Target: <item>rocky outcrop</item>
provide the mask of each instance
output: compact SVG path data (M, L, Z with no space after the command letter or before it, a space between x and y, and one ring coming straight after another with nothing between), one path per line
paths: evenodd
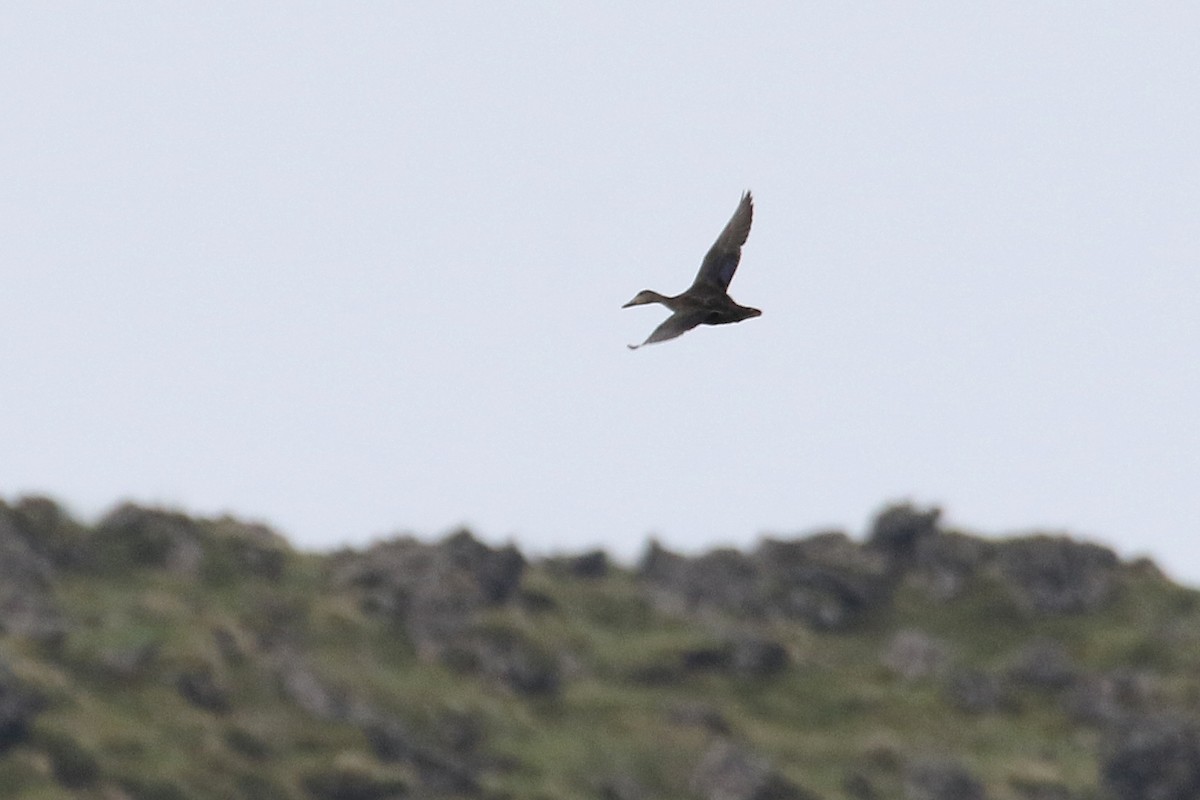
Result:
M800 620L818 630L845 630L863 619L871 610L887 604L891 587L886 556L856 544L842 533L830 533L789 541L767 539L750 555L727 549L717 550L689 560L652 542L640 565L639 574L661 608L681 613L714 610L745 618L766 618L774 616Z
M997 556L999 570L1014 599L1023 607L1036 613L1053 614L1089 613L1099 610L1114 594L1120 559L1111 550L1094 544L1076 542L1067 537L1039 535L1006 542L999 546Z
M436 544L425 544L410 538L398 538L379 543L362 552L347 552L335 557L330 577L335 586L352 588L358 592L363 610L391 618L403 627L420 650L435 656L466 632L484 609L504 604L518 592L526 561L514 547L493 549L474 539L469 532L461 531Z

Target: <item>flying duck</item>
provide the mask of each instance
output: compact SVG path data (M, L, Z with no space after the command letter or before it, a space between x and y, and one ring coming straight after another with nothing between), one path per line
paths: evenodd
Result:
M641 345L626 345L632 350L644 345L673 339L699 325L716 325L734 323L762 315L759 309L739 305L728 296L727 290L740 261L741 247L746 241L752 223L753 205L751 194L746 191L732 217L706 255L692 285L684 292L675 296L665 296L652 290L642 290L622 308L659 302L673 312Z

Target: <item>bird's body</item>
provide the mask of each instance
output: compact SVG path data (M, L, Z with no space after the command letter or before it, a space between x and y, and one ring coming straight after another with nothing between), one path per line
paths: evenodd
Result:
M656 328L643 344L655 343L675 338L701 324L714 325L733 323L761 315L761 310L739 305L728 295L727 290L740 260L741 247L747 239L752 220L753 206L751 194L746 191L732 217L705 257L692 285L680 295L666 296L652 290L643 290L622 307L654 303L660 303L674 313ZM631 350L642 345L629 345Z

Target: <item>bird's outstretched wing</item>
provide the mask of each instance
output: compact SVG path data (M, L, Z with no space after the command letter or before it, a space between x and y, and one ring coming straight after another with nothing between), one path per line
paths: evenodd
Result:
M752 222L753 204L751 193L747 191L743 196L735 212L705 257L692 286L693 290L718 290L723 293L727 290L740 261L741 248L747 239Z
M705 309L692 309L674 313L658 326L641 345L626 345L631 349L636 349L647 344L657 343L675 338L699 325L706 319L710 312Z

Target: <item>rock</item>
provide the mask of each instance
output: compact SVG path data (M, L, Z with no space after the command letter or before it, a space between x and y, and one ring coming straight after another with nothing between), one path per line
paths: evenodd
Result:
M201 541L203 533L199 522L181 513L159 509L145 508L126 502L108 513L99 523L91 536L89 544L93 559L110 570L124 571L130 565L144 567L163 568L183 576L194 577L198 575L204 554Z
M413 766L423 789L440 794L477 795L480 791L478 779L466 761L438 749L419 742L407 725L397 718L388 716L376 717L362 726L369 745L377 758L386 763L404 763Z
M1117 800L1194 800L1200 796L1200 728L1194 720L1186 720L1172 716L1152 716L1138 719L1123 726L1115 735L1101 764L1102 783Z
M764 608L758 583L760 572L750 558L732 548L715 550L693 559L688 559L663 549L656 541L651 543L639 566L639 575L652 589L652 596L658 606L673 612L691 612L699 610L718 610L741 616L759 616Z
M183 698L196 707L216 713L226 713L230 707L229 691L218 682L211 667L204 665L182 671L177 675L175 685L178 692Z
M525 564L523 557L512 547L493 549L477 541L467 531L460 531L437 545L426 545L410 538L393 539L373 546L363 553L346 553L336 558L331 578L335 586L353 586L359 593L365 611L392 617L404 627L420 652L434 659L449 645L457 643L467 632L482 610L503 604L517 594Z
M602 778L597 782L596 792L600 800L645 800L651 796L635 777L627 773L620 773Z
M680 662L682 669L686 672L713 671L727 671L731 663L731 648L725 643L719 644L686 648L680 652Z
M18 529L8 508L0 505L0 632L50 643L60 643L65 633L64 621L52 591L52 564L48 558L35 552Z
M872 611L885 606L890 599L891 582L886 555L856 545L842 533L828 533L790 541L767 539L749 556L732 549L717 549L690 560L670 552L652 541L639 569L639 575L651 591L651 597L660 608L676 613L715 610L743 618L765 619L770 613L801 620L819 630L845 630Z
M782 673L790 666L791 658L785 646L776 640L755 636L741 636L730 640L728 666L731 673L739 678L753 680L770 678Z
M1075 681L1079 672L1065 647L1059 642L1049 639L1035 639L1022 647L1012 660L1007 673L1013 682L1025 687L1042 691L1055 691L1065 689Z
M99 650L94 661L95 666L100 677L108 681L131 682L145 678L155 667L161 651L161 642L157 640L145 640L140 642L110 645Z
M1111 550L1091 543L1078 543L1067 537L1041 535L1005 542L998 547L998 561L1000 572L1015 600L1023 607L1034 612L1047 614L1086 613L1097 611L1105 605L1114 592L1119 560Z
M248 576L275 582L282 577L291 549L286 539L264 524L246 523L230 517L223 517L212 523L212 552L209 559L211 565L205 571L211 573L215 571L217 562L227 562L228 575L220 576L228 579L238 579Z
M854 625L871 612L889 604L892 584L887 558L881 553L859 546L841 532L830 532L792 541L764 540L754 554L762 575L761 593L768 608L785 616L802 620L817 630L844 630Z
M943 601L953 599L963 593L991 555L995 545L980 539L959 533L937 531L932 534L918 538L907 581L922 589L934 599Z
M491 626L477 630L465 644L478 670L486 676L506 686L518 694L526 696L550 696L558 693L562 680L562 671L557 657L517 631L500 626Z
M702 702L685 702L674 706L667 711L667 720L675 725L700 728L715 734L726 735L732 732L728 721L722 713L714 707Z
M719 740L708 749L693 773L691 781L692 790L705 800L818 800L815 796L791 782L772 769L766 760L727 740Z
M278 665L276 671L279 689L282 696L306 712L320 719L331 721L345 721L350 718L352 706L349 698L345 691L327 684L297 656L287 653L277 654Z
M842 783L842 789L850 800L881 800L881 795L870 778L864 771L854 770L846 775Z
M94 753L78 741L74 736L61 730L41 731L33 738L33 742L46 756L49 760L52 773L61 786L72 789L81 789L93 786L100 774L100 764Z
M231 666L239 666L247 662L247 650L240 637L234 630L224 626L218 626L213 629L212 634L214 644L224 663Z
M56 568L75 568L81 566L86 556L86 531L64 509L51 499L37 495L21 497L8 511L8 519L32 550L49 561ZM4 504L0 502L0 516L4 516Z
M472 575L482 594L484 603L491 606L500 605L516 593L526 565L524 559L516 548L510 545L499 549L493 549L478 541L466 530L461 530L443 541L438 548L451 565Z
M450 710L442 710L434 717L433 728L436 740L440 746L456 754L464 755L473 753L479 749L485 738L484 724L480 715L473 712Z
M1021 800L1073 800L1074 794L1067 785L1055 780L1019 778L1013 778L1009 780L1009 785L1017 797Z
M28 738L31 723L44 708L45 702L41 695L11 673L6 665L0 662L0 754L13 746L25 742Z
M405 780L381 774L364 766L339 764L327 768L311 770L300 779L304 790L312 800L389 800L409 796L409 786Z
M1007 688L997 675L980 669L963 668L952 671L947 677L944 692L949 702L958 710L975 714L993 712L1012 706L1013 700Z
M363 727L363 732L372 751L378 759L384 762L404 762L412 759L418 748L415 739L407 725L395 717L384 717L368 721Z
M1076 722L1102 727L1118 723L1151 705L1156 692L1156 681L1149 672L1130 669L1119 669L1098 675L1087 675L1075 681L1060 701L1069 718Z
M953 761L939 760L917 762L910 766L905 777L905 793L908 800L982 800L986 797L983 785L961 765Z
M904 629L896 633L886 646L881 661L888 670L903 680L910 682L940 675L945 671L950 661L949 647L945 642L922 631L911 629Z
M607 576L610 566L608 556L604 550L594 550L568 560L566 567L567 573L575 577L589 579L599 579Z
M936 534L941 510L935 507L922 512L907 502L886 507L877 515L867 536L867 546L885 554L895 569L903 569L913 562L920 542Z

